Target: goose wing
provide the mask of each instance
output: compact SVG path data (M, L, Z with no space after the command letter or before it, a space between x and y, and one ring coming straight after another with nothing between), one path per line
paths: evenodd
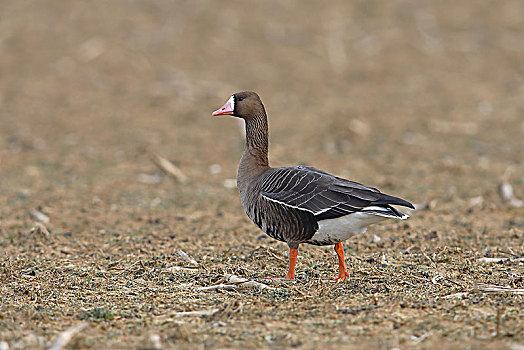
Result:
M311 212L317 220L336 218L360 211L367 211L373 213L379 213L385 210L391 215L400 217L404 215L389 205L394 204L413 208L412 204L402 199L382 193L376 188L368 187L359 183L340 178L318 169L312 167L298 166L271 169L263 179L261 187L261 195L271 201L300 210Z

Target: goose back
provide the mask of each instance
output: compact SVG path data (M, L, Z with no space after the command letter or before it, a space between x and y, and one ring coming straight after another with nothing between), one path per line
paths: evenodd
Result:
M333 226L333 219L341 218L358 213L350 218L355 222L354 230L349 224L349 217L344 220L337 222L346 226L343 235L337 237L346 237L363 232L362 229L370 223L380 221L386 218L404 219L408 217L390 205L393 204L402 205L412 207L410 203L398 198L382 193L375 188L365 186L359 183L343 179L312 167L297 166L297 167L267 168L263 173L250 180L238 182L241 201L247 214L265 233L274 238L292 245L304 242L317 245L324 245L336 243L336 236L332 235L323 239L312 239L321 224Z

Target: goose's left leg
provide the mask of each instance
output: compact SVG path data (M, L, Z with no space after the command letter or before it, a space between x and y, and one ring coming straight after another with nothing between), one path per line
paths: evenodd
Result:
M277 278L269 277L268 279L275 281L278 281L291 280L295 278L295 266L298 254L298 244L291 244L289 248L290 248L289 253L289 268L285 278Z
M285 278L288 279L294 279L295 277L295 267L296 261L298 254L298 248L294 249L290 248L289 259L289 269L287 274Z
M342 243L339 243L335 244L334 249L337 254L339 263L339 275L336 281L344 282L350 276L348 272L347 271L344 258L344 252Z

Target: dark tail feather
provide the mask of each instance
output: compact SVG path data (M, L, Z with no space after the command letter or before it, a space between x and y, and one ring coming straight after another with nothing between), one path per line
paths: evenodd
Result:
M403 199L385 194L381 194L381 198L372 204L375 205L398 205L407 207L413 209L415 209L414 205L407 201Z

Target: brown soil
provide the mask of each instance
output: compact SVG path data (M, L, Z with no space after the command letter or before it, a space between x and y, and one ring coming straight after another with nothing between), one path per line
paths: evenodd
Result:
M422 2L401 1L313 2L286 1L46 1L3 1L0 5L0 338L0 349L46 348L70 327L88 322L65 346L71 348L382 348L522 349L524 345L524 295L516 293L524 288L524 209L509 205L500 198L497 187L505 175L518 198L524 198L524 2L519 0L499 2L456 1ZM334 284L337 268L333 247L300 246L296 282L271 282L265 278L283 276L287 268L287 246L263 236L243 213L236 190L223 184L234 177L243 145L236 119L209 116L236 90L255 89L265 102L270 118L270 158L274 166L308 164L381 189L427 208L413 212L410 221L382 223L344 244L351 281ZM185 184L167 178L150 160L149 151L171 159L189 178ZM240 286L227 290L196 290L224 282L228 273L277 288L269 290ZM178 312L215 310L211 316L181 316ZM179 255L181 249L198 262L196 269ZM50 221L33 230L39 213ZM489 291L485 284L508 287L509 291ZM481 258L502 258L491 264Z

